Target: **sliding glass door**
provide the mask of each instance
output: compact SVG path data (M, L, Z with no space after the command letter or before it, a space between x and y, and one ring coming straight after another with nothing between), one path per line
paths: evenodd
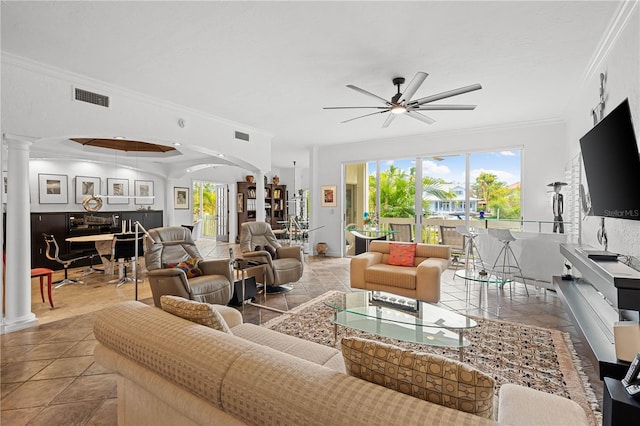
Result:
M470 224L470 220L483 219L520 218L520 150L496 152L470 153L443 156L407 158L361 163L345 164L344 201L345 254L354 255L354 236L349 230L364 231L366 235L384 236L397 241L416 241L436 244L440 243L439 230L440 225ZM471 226L481 226L480 222L474 222Z

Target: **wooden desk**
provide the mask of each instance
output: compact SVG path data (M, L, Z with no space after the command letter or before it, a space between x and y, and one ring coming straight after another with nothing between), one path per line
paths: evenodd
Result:
M104 262L104 256L110 257L112 250L112 242L115 234L95 234L93 235L88 235L66 238L66 241L72 243L79 243L94 242L95 244L96 250L99 254L105 269L105 274L114 274L114 267L112 262Z

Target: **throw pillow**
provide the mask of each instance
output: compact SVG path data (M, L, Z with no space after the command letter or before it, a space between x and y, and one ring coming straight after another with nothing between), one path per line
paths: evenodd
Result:
M388 259L387 264L391 265L402 266L408 266L413 267L414 263L416 248L416 243L411 244L391 243L390 246L390 254Z
M168 263L163 266L166 268L177 268L183 270L188 278L192 278L200 276L204 273L198 268L199 257L195 257L182 262L176 263Z
M466 364L437 355L417 352L392 345L355 337L344 337L341 342L343 357L348 374L427 401L474 414L486 418L492 418L495 380L489 376Z
M168 295L164 295L160 297L161 307L164 311L199 324L230 334L232 333L221 314L217 311L214 305L206 303L189 300L181 297Z

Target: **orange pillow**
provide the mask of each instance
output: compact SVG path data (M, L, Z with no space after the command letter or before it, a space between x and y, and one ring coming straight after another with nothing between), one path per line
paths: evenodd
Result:
M397 243L390 243L390 254L388 259L387 264L391 265L402 266L414 266L414 262L416 249L416 243L405 244Z
M202 271L198 268L199 257L194 257L196 258L191 258L185 261L177 263L169 263L164 265L165 268L175 268L183 270L188 278L192 278L197 277L203 275Z

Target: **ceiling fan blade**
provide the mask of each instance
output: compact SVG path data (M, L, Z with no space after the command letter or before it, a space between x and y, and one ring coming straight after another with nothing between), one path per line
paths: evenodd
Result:
M395 118L398 115L396 114L390 114L385 121L382 126L382 128L387 128Z
M420 105L435 101L454 96L462 94L481 89L483 87L479 84L475 84L473 85L467 86L443 92L438 94L432 95L410 102L407 106Z
M431 118L413 110L411 111L407 111L406 115L413 118L424 122L428 124L432 124L435 123L435 120Z
M413 96L429 74L422 72L417 72L416 74L409 84L400 98L398 103L403 104L406 102L410 101Z
M387 100L383 98L365 90L352 85L348 85L345 87L347 87L358 92L377 99L381 101L385 104L387 105L391 105L391 103Z
M474 110L478 105L420 105L413 108L408 108L411 110L467 110Z
M346 107L323 107L323 109L389 109L388 107L384 106L356 106L348 107L344 106Z
M345 123L358 119L373 115L383 113L385 113L389 111L387 110L383 111L379 111L364 115L349 119L341 122L341 123Z

